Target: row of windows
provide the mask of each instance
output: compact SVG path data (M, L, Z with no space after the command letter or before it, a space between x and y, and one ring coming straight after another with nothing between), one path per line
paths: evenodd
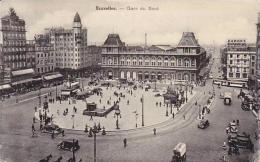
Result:
M61 58L56 58L57 63L59 61L64 61L62 60L67 61L72 61L79 62L80 60L83 61L83 58L79 59L75 59L69 58L68 59L64 58L65 59ZM86 58L86 60L87 60L87 59Z
M235 55L231 54L228 56L231 58L233 58L233 55L235 57L236 55L236 58L245 58L249 57L249 55L247 54L243 54L243 57L242 56L242 54L235 54L237 55L233 54Z
M7 61L11 61L16 59L20 60L18 59L26 59L26 55L6 55L4 57L6 62Z
M39 51L47 51L45 50L49 51L53 51L55 49L52 47L36 47L36 50Z
M72 68L70 67L76 66L74 67L79 67L82 65L80 64L75 64L63 63L65 64L61 63L56 63L56 66L61 67L62 66Z
M49 56L53 57L54 55L51 51L51 53L46 53L42 54L44 53L38 54L37 55L38 59L40 57L48 57L46 56L51 57Z
M26 40L20 40L6 41L4 39L3 44L5 46L25 46L26 44Z
M53 63L53 59L48 59L50 60L47 59L45 60L38 60L37 63L39 65L43 65L52 64Z
M24 61L22 62L12 62L8 64L7 63L7 67L8 67L13 69L26 67L26 62Z
M8 25L8 26L3 25L2 28L4 30L11 30L24 31L25 30L25 26L24 25L18 26L10 25L12 26Z
M235 78L233 77L238 78L242 78L240 77L245 78L249 77L248 76L248 74L247 73L243 73L241 77L241 74L239 73L235 73L235 76L234 73L229 73L229 77L231 78Z
M25 39L26 37L25 33L21 33L17 32L13 33L14 32L3 32L3 39Z
M40 73L44 73L49 72L54 70L54 67L53 66L49 66L47 67L43 67L37 68L37 72Z
M230 60L229 64L230 62L230 65L234 65L232 64L237 65L242 65L249 66L248 62L249 64L249 61L243 60L245 61L235 60L237 61L233 60Z
M155 60L151 60L151 61L147 59L143 61L144 60L138 60L138 63L136 59L134 59L131 61L130 59L124 60L120 59L120 65L137 65L142 66L144 61L144 65L146 66L150 66L151 63L151 66L176 66L176 59L171 59L171 61L168 61L168 59L166 59L163 61L160 59ZM178 65L177 66L180 66L191 67L189 66L195 67L195 61L193 58L192 60L187 58L185 59L177 59L177 61ZM107 61L106 58L102 58L102 64L104 65L108 64L109 65L117 65L117 58L114 58L113 61L110 57Z
M0 49L2 49L3 52L15 52L22 51L26 51L26 48L21 48L23 47L17 48L19 47L15 48L14 47L10 48L1 48Z
M229 72L238 72L242 71L242 69L238 68L234 68L230 67L229 70ZM243 73L244 72L248 72L248 68L243 68Z

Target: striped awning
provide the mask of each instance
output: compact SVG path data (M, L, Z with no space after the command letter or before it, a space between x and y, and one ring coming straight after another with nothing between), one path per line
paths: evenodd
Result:
M44 76L45 81L46 80L50 80L62 77L64 76L61 74L53 74L55 75Z
M30 79L20 80L22 81L13 82L12 85L17 85L26 83L34 81L34 79L32 78L28 78Z
M5 85L0 85L0 90L9 89L11 88L11 85L9 84L3 84Z
M34 71L31 67L30 69L26 69L22 70L12 71L12 75L15 76L23 75L28 74L34 74Z

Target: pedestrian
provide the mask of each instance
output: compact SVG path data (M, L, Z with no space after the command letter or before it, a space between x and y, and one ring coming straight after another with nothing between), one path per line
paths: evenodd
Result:
M99 101L101 105L101 98Z
M54 139L54 129L52 132L52 136L51 134L52 139Z
M172 115L173 119L175 115L173 111Z
M43 128L42 121L40 124L40 130L44 129Z
M65 135L65 133L63 129L62 132L61 131L63 138Z
M37 123L36 122L35 120L36 120L34 116L33 119L33 123Z
M162 103L160 102L159 102L159 103L160 108Z
M156 128L153 129L154 135L156 135Z
M93 117L92 114L90 120L93 120Z
M185 121L185 115L184 113L183 118Z
M59 108L57 111L57 115L59 115Z
M37 112L37 107L35 106L34 110L35 108L35 112Z
M238 127L239 125L239 120L237 118L236 123Z
M35 128L33 123L32 125L32 136L36 135L35 134Z
M129 105L129 100L127 100L127 105Z
M127 145L127 140L128 139L124 138L123 143L124 143L124 147L128 146Z

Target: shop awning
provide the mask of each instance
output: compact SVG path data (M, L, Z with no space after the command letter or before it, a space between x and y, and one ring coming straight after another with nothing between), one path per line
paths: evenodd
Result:
M61 95L70 95L70 91L61 91Z
M147 72L145 72L145 75L149 75L149 73Z
M11 88L10 84L6 84L4 85L0 85L0 90L9 89Z
M50 80L62 77L64 76L61 74L53 74L55 75L44 76L45 81L46 80Z
M15 76L23 75L28 74L34 74L34 71L31 67L30 69L26 69L22 70L12 71L12 75Z
M79 82L74 82L70 84L70 86L74 86L79 85Z
M12 85L17 85L26 83L34 81L34 79L32 78L30 78L28 79L15 82L12 83Z

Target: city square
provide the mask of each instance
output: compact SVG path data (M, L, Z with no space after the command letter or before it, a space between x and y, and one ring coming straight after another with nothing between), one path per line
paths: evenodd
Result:
M260 156L259 145L260 132L259 127L260 91L260 21L259 2L255 0L233 2L232 0L222 1L169 1L162 3L146 0L141 3L133 1L125 2L97 2L78 0L74 2L66 0L62 2L49 0L39 2L27 0L23 2L15 0L0 0L0 147L0 162L141 162L258 162ZM226 5L229 9L225 10Z

